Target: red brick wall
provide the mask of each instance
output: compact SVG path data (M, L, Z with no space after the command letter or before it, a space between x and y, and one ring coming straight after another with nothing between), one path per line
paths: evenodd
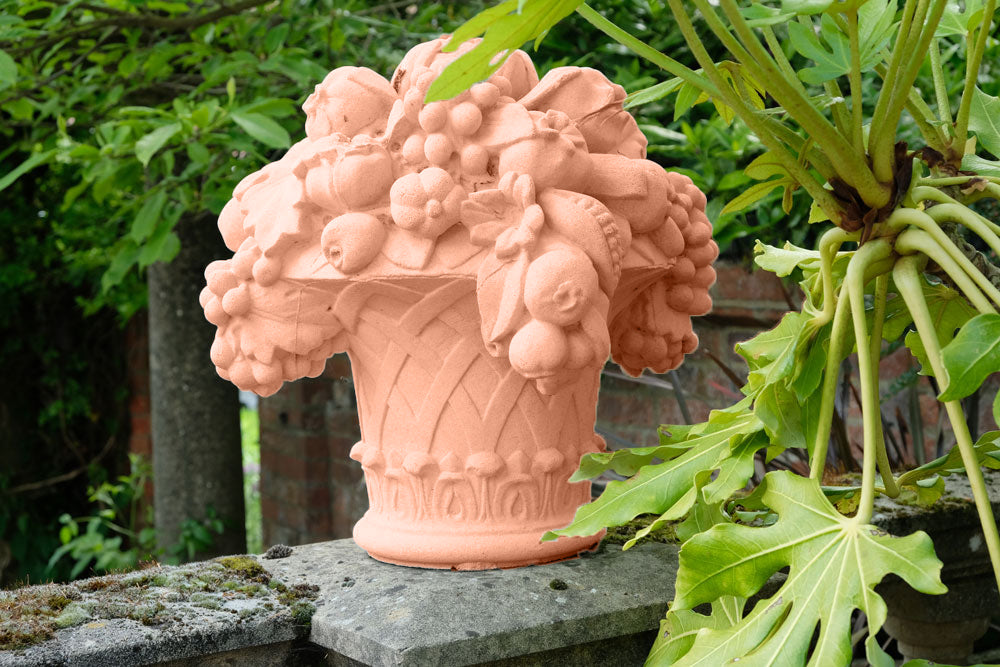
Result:
M265 546L280 543L291 545L350 536L352 527L367 508L367 498L360 466L348 457L350 449L360 437L350 365L345 354L330 359L323 375L287 384L275 395L260 401L261 472L260 484L263 521L263 539Z

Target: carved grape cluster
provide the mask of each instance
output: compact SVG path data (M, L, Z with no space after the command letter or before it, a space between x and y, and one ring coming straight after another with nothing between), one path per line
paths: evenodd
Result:
M679 232L682 247L674 262L662 277L638 295L626 309L610 325L613 359L628 373L639 376L645 366L656 372L665 372L680 365L684 355L697 348L698 340L691 326L690 317L707 313L712 305L708 290L715 281L716 273L711 264L718 254L718 247L711 238L712 226L705 213L706 197L686 175L668 172L670 183L665 223L648 235L659 248L674 248L678 241L674 232Z

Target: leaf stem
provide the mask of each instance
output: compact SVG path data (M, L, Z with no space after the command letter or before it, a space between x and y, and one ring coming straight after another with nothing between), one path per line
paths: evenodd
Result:
M877 370L873 365L869 335L866 322L864 298L865 270L869 264L889 257L893 250L886 239L876 239L863 245L858 249L848 265L845 282L850 302L857 352L862 399L862 413L864 440L861 494L856 521L865 524L871 520L874 497L880 415L877 386L874 381L877 376Z
M841 364L844 358L845 337L848 329L850 305L849 299L843 296L837 300L835 310L821 392L821 401L816 433L816 439L811 452L810 469L810 479L822 480L829 443L836 394Z
M899 228L905 225L911 225L921 229L928 233L938 245L944 249L978 285L993 302L1000 305L1000 291L982 274L941 229L933 218L924 212L906 208L896 209L886 222L891 228Z
M848 32L851 56L851 68L849 73L852 119L852 137L856 151L863 155L865 151L863 136L863 130L862 81L857 9L855 8L848 13Z
M929 50L931 68L935 90L938 118L949 127L953 121L947 87L942 66L938 39L931 39Z
M997 229L992 229L980 216L961 204L943 203L927 209L927 214L939 224L943 221L958 222L978 235L996 254L1000 257L1000 238L997 234Z
M874 389L877 412L876 418L877 436L875 441L877 466L883 482L884 493L893 499L899 495L900 489L893 474L886 447L880 403L879 390L879 365L881 356L882 340L882 333L886 308L888 285L888 274L883 274L876 277L874 299L874 310L872 316L872 326L870 334L870 351L873 372L872 381Z
M889 201L890 191L876 179L862 152L858 152L847 138L840 135L832 124L816 110L808 99L786 80L771 56L758 40L740 12L734 0L721 0L721 5L735 32L750 54L763 68L768 77L761 81L766 84L769 92L782 107L830 157L841 178L857 190L863 201L871 207L882 207ZM676 0L670 0L671 8L680 3Z
M966 65L965 82L955 123L955 130L956 148L964 152L968 131L968 125L977 77L984 53L992 22L992 18L996 8L996 0L987 0L983 16L983 22L979 29L972 51L967 54Z
M836 227L827 231L821 238L819 243L820 259L821 265L820 270L823 292L823 302L822 311L813 319L813 326L817 329L823 326L834 318L836 305L836 297L833 284L833 276L832 269L833 261L843 243L850 240L857 240L859 234L848 232Z
M650 46L632 35L612 22L584 2L576 9L577 13L599 30L653 64L693 86L697 89L712 96L719 97L720 92L713 83L704 76L687 67Z
M895 81L886 80L892 87L892 93L880 126L872 125L870 137L876 141L873 146L870 140L869 147L875 173L880 182L891 182L895 168L894 147L899 120L922 64L925 54L946 6L946 0L935 0L926 23L923 18L927 13L927 0L921 0L912 26L917 27L917 16L923 25L921 30L913 38L914 29L908 37L906 47L909 52L909 61L900 76L898 72Z
M841 212L840 206L832 194L821 186L804 166L799 163L795 156L791 155L777 138L767 128L758 115L727 87L713 61L701 42L685 9L681 0L667 0L680 29L690 49L709 79L719 91L720 98L729 106L773 153L782 166L808 193L832 220L839 219Z
M944 404L958 445L970 484L989 552L996 581L1000 587L1000 537L982 472L963 410L959 401L949 401ZM946 370L943 365L939 341L921 288L918 268L920 260L916 256L899 259L893 273L895 284L911 314L935 375L940 378L946 377Z
M928 233L922 230L910 228L901 233L896 239L895 248L901 254L908 255L921 252L940 266L977 310L983 313L995 313L996 311L973 281L951 257L946 251L940 247Z
M916 6L918 0L906 0L896 38L889 57L888 66L883 77L883 84L877 99L871 122L871 130L869 134L868 151L871 155L875 146L876 138L875 131L885 131L883 118L889 104L900 63L903 57L907 40L911 27Z

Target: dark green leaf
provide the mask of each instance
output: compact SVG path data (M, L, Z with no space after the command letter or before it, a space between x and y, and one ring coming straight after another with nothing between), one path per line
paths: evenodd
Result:
M234 121L253 138L272 148L288 148L291 144L291 140L287 131L280 125L270 118L261 114L233 111L231 115Z
M14 86L17 81L17 67L15 62L11 56L4 51L0 49L0 90Z
M47 162L55 155L56 150L50 150L44 152L34 153L27 159L8 173L0 177L0 192L8 187L24 174L38 166Z
M141 243L153 232L160 217L163 207L167 200L166 190L160 189L146 199L136 216L132 224L129 236L137 243Z

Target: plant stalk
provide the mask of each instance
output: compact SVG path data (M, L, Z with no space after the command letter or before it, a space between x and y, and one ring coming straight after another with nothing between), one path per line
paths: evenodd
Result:
M886 447L880 406L879 385L879 364L881 356L883 326L886 307L888 287L888 274L883 274L876 277L874 300L874 306L870 336L870 355L872 362L873 375L871 379L875 393L877 437L874 443L876 447L876 459L878 470L883 482L884 493L891 498L897 497L901 491L893 474Z
M980 465L974 447L963 410L959 401L949 401L944 404L953 430L972 490L996 580L1000 587L1000 537ZM918 267L919 259L915 256L899 259L893 273L894 281L911 314L935 375L939 378L946 378L946 371L943 365L940 346L931 316L921 289Z
M852 137L856 151L863 155L865 151L863 132L862 82L857 9L852 9L848 14L848 31L851 56L851 68L849 73L852 119L851 125L852 131Z
M892 85L892 93L881 124L877 126L872 124L870 139L874 139L874 145L869 141L870 155L873 162L874 173L880 182L887 183L892 181L895 167L893 147L895 143L898 122L920 68L929 45L946 6L946 0L935 0L925 24L922 16L927 13L927 0L921 0L912 26L917 27L917 16L923 24L921 31L912 39L908 37L906 49L910 50L909 61L901 75L897 74L896 81L886 81ZM915 32L911 28L911 35Z
M899 227L908 224L926 231L933 239L939 245L951 256L993 302L1000 305L1000 291L982 274L941 229L935 220L926 213L914 209L902 208L896 210L886 221L890 227Z
M940 247L928 233L922 230L911 228L901 233L896 239L895 248L901 254L908 255L916 253L922 253L939 265L980 313L993 313L997 312L975 283L944 249Z
M863 430L864 435L861 495L858 512L855 518L859 523L867 524L871 518L874 499L880 414L877 387L873 381L877 374L871 355L871 345L866 323L864 298L865 270L869 264L889 257L893 250L886 239L876 239L863 245L857 250L848 267L845 279L853 320L861 385Z
M834 408L834 404L841 365L844 358L845 336L849 325L850 303L848 298L842 296L837 300L835 310L821 392L821 401L816 434L816 440L811 451L810 470L810 478L822 481L829 444Z
M740 12L734 0L721 0L721 7L749 53L764 69L768 76L764 81L768 84L769 92L782 107L830 157L838 172L839 177L854 188L866 204L878 209L889 202L890 190L876 179L862 152L857 152L851 142L839 134L834 126L801 94L785 80L774 61L758 40ZM678 4L677 0L671 0L671 7Z
M929 51L931 68L935 90L937 110L939 119L949 127L953 121L947 87L945 80L939 47L938 39L932 39L930 45Z
M693 54L710 80L719 91L720 98L729 106L773 153L785 169L808 193L833 221L840 218L840 206L829 191L825 190L812 176L767 128L756 113L728 89L713 61L702 44L685 9L681 0L668 0L669 4L681 31Z

